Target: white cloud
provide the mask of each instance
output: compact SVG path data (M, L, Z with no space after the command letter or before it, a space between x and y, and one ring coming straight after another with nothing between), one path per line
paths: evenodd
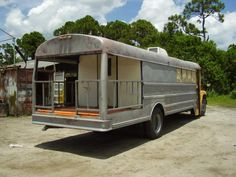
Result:
M15 1L13 0L0 0L0 8L2 6L6 6L13 3Z
M27 14L24 14L20 8L11 9L6 18L5 23L5 28L13 34L13 35L20 36L26 32L37 31L44 33L52 33L54 29L55 29L62 25L67 21L75 20L83 17L86 15L90 15L102 23L106 23L105 15L110 12L115 8L122 6L126 3L127 0L77 0L42 0L41 4L37 5L29 10Z
M224 15L224 22L222 23L218 21L216 17L212 16L208 17L206 20L206 28L208 33L205 35L209 36L209 39L215 41L217 45L218 48L222 49L227 50L228 46L233 43L236 43L236 25L235 21L236 17L236 12L226 12ZM194 17L189 20L190 22L195 24L199 29L201 29L201 25L198 23L197 22L198 17Z
M183 1L177 0L178 1L170 0L143 0L143 2L140 10L135 18L135 20L140 19L145 19L151 21L159 31L162 31L164 26L168 21L168 17L174 14L178 14L181 13L184 7L184 2L187 0Z
M223 49L227 49L228 46L233 43L236 43L236 25L235 21L236 17L236 12L228 12L224 14L224 21L222 24L213 17L210 17L207 19L206 26L207 24L206 29L207 27L209 37L216 42L219 48Z
M190 0L143 0L143 3L140 10L139 9L138 15L134 18L135 20L140 19L145 19L151 21L159 31L162 31L164 26L168 21L168 17L174 14L179 14L183 11L184 7L184 5ZM211 17L207 18L206 23L206 29L207 27L209 37L217 43L218 48L225 49L231 44L236 42L236 25L235 21L236 17L236 12L226 12L225 15L224 19L225 19L224 23L220 23L220 22L215 19L217 18ZM197 25L200 30L200 28L199 24L196 21L196 16L189 21Z

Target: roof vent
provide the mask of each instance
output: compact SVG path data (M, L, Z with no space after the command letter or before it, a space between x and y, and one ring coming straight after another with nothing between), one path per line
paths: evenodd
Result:
M157 53L161 55L168 56L168 54L166 50L162 48L158 47L148 47L148 49L146 50Z

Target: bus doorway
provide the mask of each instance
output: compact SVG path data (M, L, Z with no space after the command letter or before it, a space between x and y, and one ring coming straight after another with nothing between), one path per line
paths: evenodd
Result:
M77 77L73 77L69 76L71 77L66 77L65 80L66 80L65 84L66 82L65 87L65 100L66 106L73 107L75 107L75 82L77 79Z
M77 80L78 76L78 67L76 64L60 63L51 62L51 64L43 69L39 69L37 73L36 90L36 105L38 105L38 108L42 109L46 108L47 109L51 109L53 104L54 109L75 109L75 81ZM41 62L38 63L41 64Z
M54 104L58 106L56 107L69 107L74 109L75 107L75 81L77 80L78 76L78 66L74 64L62 63L60 63L55 66L54 79Z

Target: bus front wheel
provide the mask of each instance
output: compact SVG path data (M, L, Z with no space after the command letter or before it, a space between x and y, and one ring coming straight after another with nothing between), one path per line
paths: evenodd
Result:
M204 96L202 100L201 111L201 116L205 116L206 110L207 101L205 97Z
M164 116L162 110L159 108L155 108L152 113L151 120L150 120L147 122L145 122L145 131L147 138L151 139L155 139L161 136L161 133L163 125L163 120Z

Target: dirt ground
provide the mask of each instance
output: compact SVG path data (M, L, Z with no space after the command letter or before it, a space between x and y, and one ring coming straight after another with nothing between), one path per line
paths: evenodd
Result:
M149 177L158 176L189 177L194 176L201 177L236 176L236 109L223 108L217 107L208 107L207 115L199 119L193 120L187 115L175 115L166 119L163 136L156 140L150 141L142 137L136 128L129 128L123 129L106 134L100 134L78 130L64 129L50 129L45 132L41 131L42 126L32 125L30 117L12 118L0 118L0 177L58 177L91 176L132 176ZM8 147L11 144L19 144L24 147L12 148Z

